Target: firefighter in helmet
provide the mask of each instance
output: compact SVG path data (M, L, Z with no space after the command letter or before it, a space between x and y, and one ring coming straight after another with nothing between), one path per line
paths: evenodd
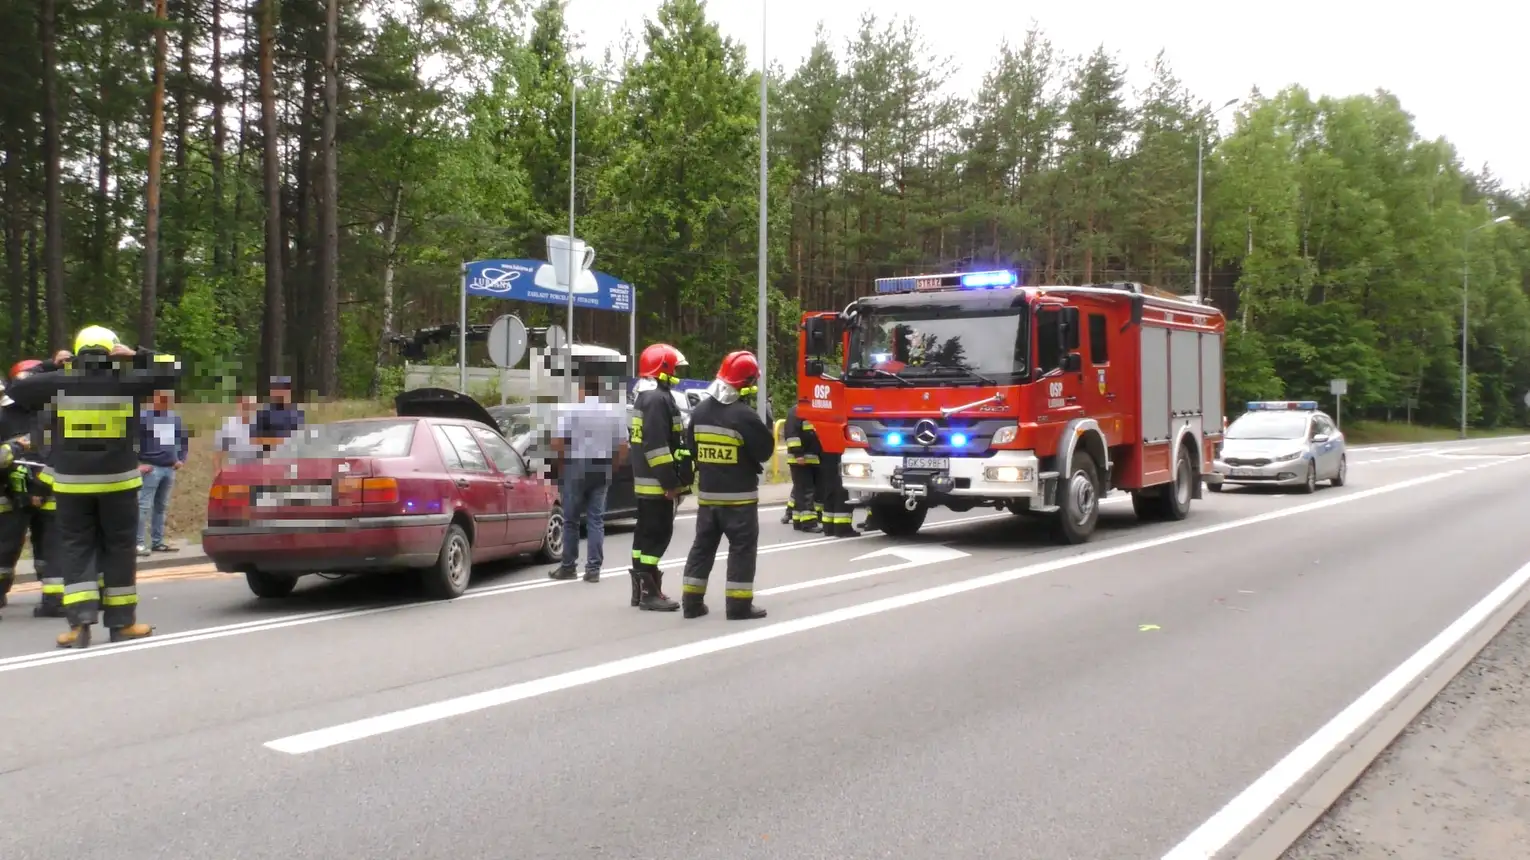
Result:
M804 401L800 401L789 409L783 430L792 486L792 492L787 506L794 528L799 531L810 532L819 531L819 521L823 508L822 501L814 496L821 449L813 423L800 418L799 409Z
M628 433L637 509L637 521L633 539L631 575L631 606L650 611L675 611L680 605L663 594L659 562L671 542L678 500L690 489L693 476L692 463L683 444L684 421L670 391L687 361L677 348L664 342L649 345L639 356L634 412Z
M723 535L729 542L725 592L726 618L733 620L765 618L765 610L753 605L759 530L759 476L775 452L774 436L759 414L740 399L755 392L761 369L755 356L747 351L735 351L724 358L706 397L693 411L686 437L694 454L698 476L698 510L695 538L685 565L681 605L685 618L699 618L709 611L704 601L709 576Z
M172 356L122 345L111 330L96 325L80 330L66 368L45 363L39 371L13 383L8 394L25 409L52 409L52 449L48 463L57 507L53 524L57 534L50 563L65 577L63 603L70 630L58 637L59 648L85 648L90 644L92 625L103 620L114 643L150 636L154 629L137 621L136 548L140 475L137 452L141 404L157 390L174 389L180 374L180 363Z
M16 451L23 451L32 464L12 463L10 469L0 476L5 485L0 492L0 608L6 604L6 595L14 582L14 569L29 533L31 538L34 568L41 585L41 602L32 610L36 617L58 617L62 615L63 582L59 572L49 568L49 529L55 505L50 486L42 480L40 464L46 457L41 422L44 414L26 410L6 395L0 402L0 438L19 442ZM26 359L13 364L9 375L12 382L25 378L43 365L39 359Z

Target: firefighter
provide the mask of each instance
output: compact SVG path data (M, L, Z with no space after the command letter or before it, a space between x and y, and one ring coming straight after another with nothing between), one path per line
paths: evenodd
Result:
M65 577L64 609L70 628L56 642L60 648L84 648L90 645L92 625L103 620L114 643L150 636L154 628L136 621L136 542L140 477L136 448L141 403L159 389L174 389L181 371L175 357L122 345L112 331L96 325L80 330L66 369L43 369L12 384L9 394L20 406L37 411L52 406L52 448L48 463L55 494L56 510L53 524L57 532L49 567L56 566Z
M38 466L14 464L4 477L6 492L0 496L0 578L0 608L6 604L6 595L14 579L14 568L26 539L30 533L34 568L41 585L41 602L32 610L35 617L62 617L63 581L58 572L49 568L51 522L54 508L51 489L42 479L42 471ZM28 460L35 462L45 460L46 455L42 437L41 414L23 409L7 396L0 403L0 438L19 440ZM15 363L9 372L12 381L21 379L35 371L42 363L34 358Z
M761 369L753 353L737 350L725 357L706 397L693 411L687 437L695 459L698 476L698 509L695 538L685 565L682 595L683 614L687 618L699 618L709 611L704 601L709 576L723 535L729 542L725 592L726 617L731 620L763 619L767 611L752 604L759 532L759 476L775 452L774 436L759 414L740 399L755 392Z
M631 570L631 605L647 611L676 611L680 605L666 596L662 589L662 572L657 565L671 542L678 500L689 490L693 476L691 461L684 447L684 422L670 390L679 380L680 368L687 363L683 355L672 345L657 342L644 349L639 358L635 400L629 435L629 458L632 464L637 511L637 521L633 539Z
M814 492L824 535L830 537L851 537L856 535L848 500L848 493L843 487L840 467L843 448L838 452L831 453L826 450L820 455L820 461L816 469L816 479ZM815 435L823 448L829 447L825 440Z
M821 449L813 423L799 418L800 401L788 410L784 429L785 443L792 485L792 494L788 502L788 507L794 527L798 531L813 532L818 530L822 506L814 494Z

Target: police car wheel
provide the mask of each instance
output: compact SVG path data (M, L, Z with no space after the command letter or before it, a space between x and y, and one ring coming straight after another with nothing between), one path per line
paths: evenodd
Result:
M423 571L422 581L427 595L435 599L452 599L467 591L472 569L472 553L471 544L464 529L454 522L448 527L436 564Z
M294 590L298 580L296 576L283 575L268 573L257 570L248 570L245 575L248 587L255 596L262 599L278 599L286 597Z
M1345 486L1347 475L1347 456L1341 455L1339 466L1335 475L1330 482L1331 486L1336 488Z
M1315 461L1309 463L1308 469L1305 482L1300 489L1303 494L1310 494L1316 492L1317 488L1317 469Z

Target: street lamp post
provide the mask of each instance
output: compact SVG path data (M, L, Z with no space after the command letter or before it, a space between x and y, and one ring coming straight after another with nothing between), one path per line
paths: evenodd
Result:
M1471 235L1479 231L1510 220L1510 216L1503 215L1469 230L1465 233L1463 243L1463 302L1461 320L1460 421L1460 435L1462 439L1467 438L1468 422L1468 339L1470 248Z
M1196 302L1200 303L1203 294L1202 279L1202 245L1203 199L1204 125L1204 120L1199 124L1197 140L1196 220L1195 237L1194 288ZM1232 99L1211 112L1208 116L1214 116L1221 111L1238 103L1239 99Z
M767 304L768 173L767 130L768 53L765 49L768 30L767 3L762 0L762 30L759 133L759 206L758 229L757 318L757 348L761 374L758 383L757 411L763 420L769 421L768 380Z
M613 84L619 83L603 76L573 72L570 79L570 176L568 222L568 265L569 279L567 297L566 363L564 368L567 396L571 403L574 398L573 357L572 352L574 336L574 303L575 281L579 271L574 252L576 193L577 88L580 80L597 80ZM635 322L636 304L634 295L630 325L633 329L633 339L635 344Z

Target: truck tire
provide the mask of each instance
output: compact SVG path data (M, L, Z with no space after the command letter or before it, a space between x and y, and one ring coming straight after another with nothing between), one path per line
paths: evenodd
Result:
M446 600L456 598L467 590L472 570L472 556L471 543L462 527L454 522L448 528L436 563L422 572L421 579L427 596L433 599Z
M1054 516L1054 523L1059 539L1066 544L1079 544L1087 541L1092 535L1098 522L1099 510L1099 481L1097 465L1087 452L1077 451L1074 456L1069 472L1059 486L1057 502L1060 509Z
M883 504L874 505L872 512L876 526L889 536L896 537L911 537L920 530L928 514L928 507L920 503L911 511L906 509L900 504Z
M257 597L263 599L278 599L288 597L297 585L298 577L268 573L252 569L246 572L246 581L251 592Z
M1194 452L1186 446L1181 452L1171 483L1161 488L1159 503L1160 518L1169 521L1182 521L1188 516L1193 496L1195 476L1195 472L1191 465Z

